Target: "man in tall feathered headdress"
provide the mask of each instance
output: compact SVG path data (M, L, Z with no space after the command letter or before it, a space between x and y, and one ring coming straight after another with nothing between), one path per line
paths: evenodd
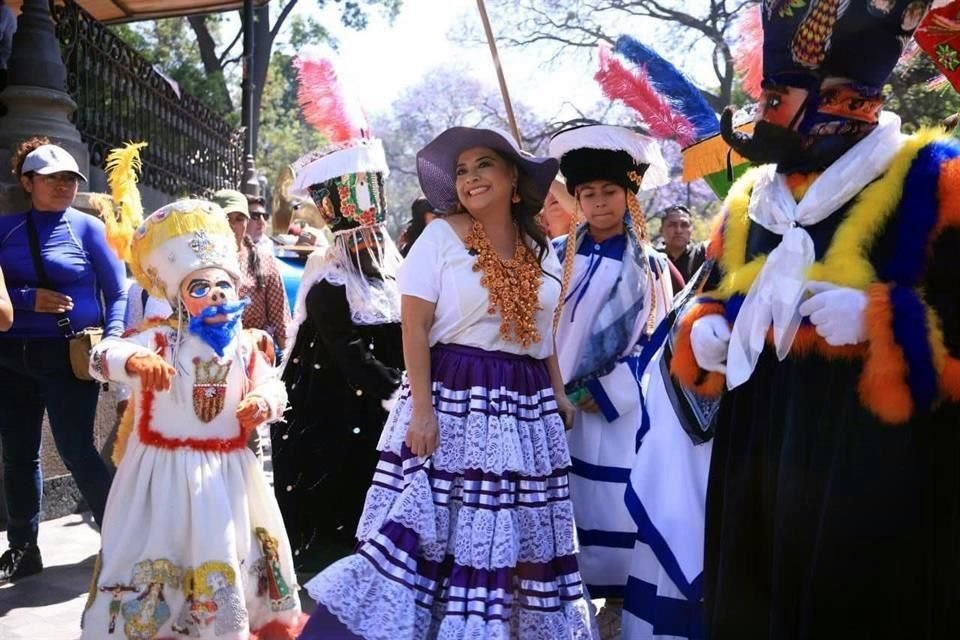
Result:
M960 534L956 462L960 449L956 426L960 421L960 216L960 147L937 129L902 136L897 115L882 111L882 87L929 3L917 0L863 1L763 2L763 94L754 134L734 132L725 113L722 135L736 151L759 165L732 186L709 250L717 264L698 303L679 323L671 369L683 386L707 397L720 397L707 496L704 589L708 637L820 638L852 633L858 637L952 637L958 634L957 538Z
M376 446L387 412L384 405L399 387L403 362L400 326L400 301L395 274L402 258L383 225L386 208L384 180L388 172L382 141L372 137L363 111L341 84L330 58L304 57L298 58L299 99L305 118L325 136L328 145L308 153L295 163L293 194L313 200L333 235L333 244L311 254L299 286L283 376L291 402L284 421L272 429L275 489L301 570L320 570L325 546L339 545L346 551L351 549L366 490L377 460Z

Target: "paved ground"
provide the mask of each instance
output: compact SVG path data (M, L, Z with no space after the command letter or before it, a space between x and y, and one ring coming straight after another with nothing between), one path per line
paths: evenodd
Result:
M89 513L82 515L72 515L41 523L38 545L42 551L45 569L42 573L14 583L0 584L0 640L74 640L80 637L80 621L100 543L99 534ZM272 480L272 469L267 445L265 465L268 478ZM8 546L5 531L0 531L0 550L6 550ZM301 593L304 609L312 610L312 603L305 593ZM300 583L313 576L300 576Z
M15 583L0 585L0 640L72 640L79 637L81 616L99 544L99 535L96 529L78 514L41 523L39 545L43 554L45 568L43 572ZM6 532L0 534L0 549L7 549Z
M80 637L80 620L87 594L100 541L98 533L88 513L83 515L73 515L41 523L39 543L43 556L45 569L42 573L13 583L0 584L0 640L74 640ZM313 603L304 592L300 592L304 611L311 611ZM0 549L7 549L6 532L0 532ZM313 576L299 576L301 583Z
M0 640L77 640L80 635L80 621L100 540L89 513L83 515L72 515L41 523L39 541L45 568L42 573L14 583L0 584ZM269 456L269 438L265 438L265 473L272 481L272 467ZM605 629L604 640L616 640L619 636L618 625ZM301 600L305 611L312 611L313 603L305 592L301 592ZM0 551L7 548L6 531L0 531ZM313 576L298 576L300 584ZM602 607L603 600L594 603Z

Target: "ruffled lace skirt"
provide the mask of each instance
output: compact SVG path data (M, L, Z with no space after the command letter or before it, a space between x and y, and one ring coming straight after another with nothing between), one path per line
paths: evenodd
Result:
M387 421L379 446L381 454L358 528L359 549L312 579L306 587L319 606L303 634L303 639L360 638L367 640L508 640L585 640L596 637L575 558L577 548L567 472L570 462L562 420L557 411L545 363L528 357L441 344L432 350L433 399L440 430L440 447L428 458L415 457L403 443L413 408L407 385Z

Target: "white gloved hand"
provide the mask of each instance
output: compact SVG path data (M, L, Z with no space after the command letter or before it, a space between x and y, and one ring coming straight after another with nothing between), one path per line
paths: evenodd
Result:
M803 316L808 317L818 333L829 345L836 346L858 344L866 340L864 313L868 300L865 292L824 282L812 281L807 284L806 288L812 295L799 306L799 313Z
M696 320L691 327L691 346L698 365L704 370L722 373L726 372L725 364L727 357L728 346L731 336L730 328L725 318L721 315L711 314Z

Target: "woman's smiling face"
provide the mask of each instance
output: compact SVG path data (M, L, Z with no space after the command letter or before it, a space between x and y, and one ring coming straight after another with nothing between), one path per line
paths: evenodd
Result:
M462 205L470 212L485 209L493 205L509 206L517 176L517 169L495 151L484 147L477 147L463 151L458 158L456 168L456 188L458 197Z

